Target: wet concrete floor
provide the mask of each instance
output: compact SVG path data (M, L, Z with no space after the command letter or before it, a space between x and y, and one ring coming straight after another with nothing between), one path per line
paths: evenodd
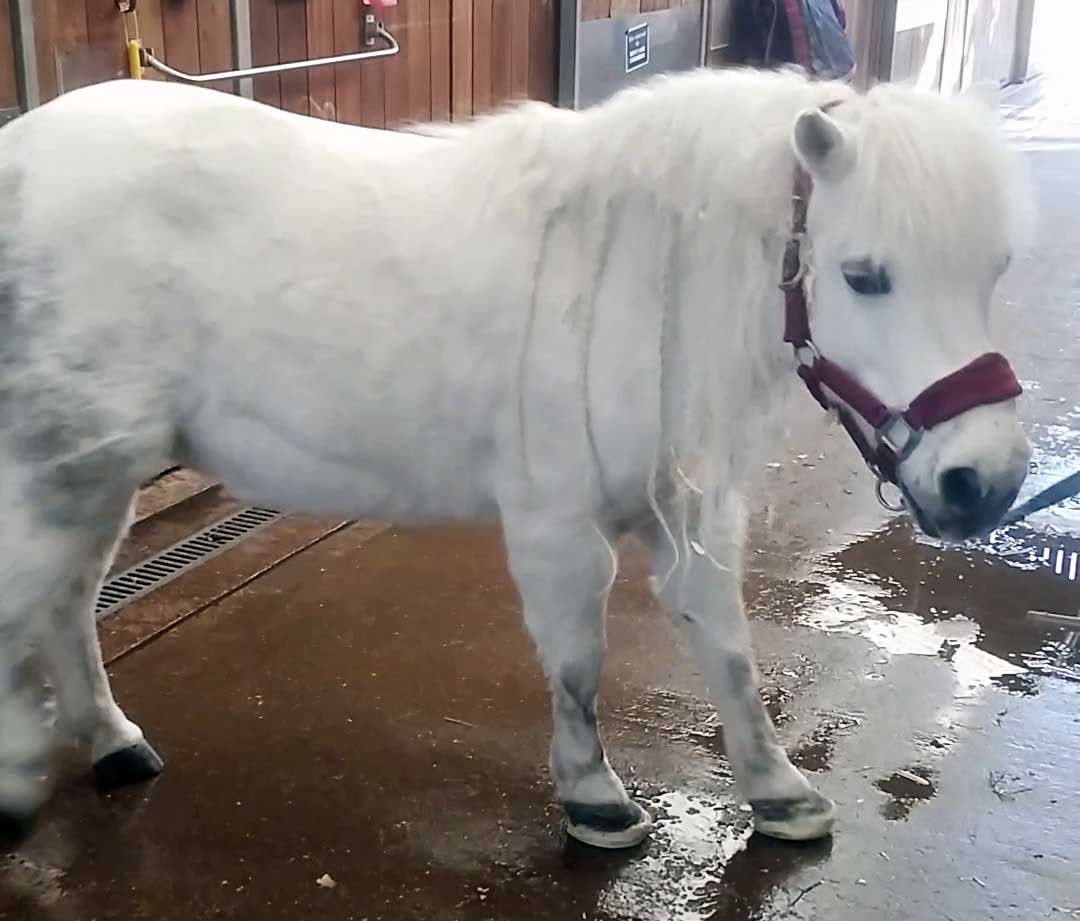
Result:
M695 671L645 590L642 553L628 544L612 601L602 714L611 760L659 819L654 839L629 854L600 854L564 839L545 768L549 721L546 687L522 626L496 532L486 528L397 529L292 519L270 528L101 624L117 697L150 734L167 760L167 772L150 784L104 796L93 791L78 753L64 755L58 793L31 840L0 862L0 918L33 921L152 919L516 921L679 921L830 918L910 921L1080 918L1080 626L1076 552L1080 552L1080 504L1074 503L975 547L943 549L876 507L868 479L843 436L794 411L790 435L767 472L764 502L754 521L747 593L769 706L794 759L842 809L832 841L795 847L750 836L748 815L733 794L719 726ZM1023 408L1037 447L1030 490L1080 466L1080 228L1080 135L1068 137L1070 106L1047 77L1012 99L1014 131L1026 148L1039 198L1039 245L1013 271L1003 294L1009 351L1028 386ZM126 566L235 507L190 477L175 488L157 484L122 558Z

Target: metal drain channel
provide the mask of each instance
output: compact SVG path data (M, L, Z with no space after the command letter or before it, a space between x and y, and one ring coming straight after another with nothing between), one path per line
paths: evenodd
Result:
M227 550L252 534L282 518L281 513L273 510L251 507L239 511L220 520L114 576L103 585L96 603L95 616L99 620L153 591Z
M1064 547L1059 547L1055 550L1047 545L1043 549L1040 561L1045 565L1052 567L1056 575L1063 576L1070 581L1077 581L1078 569L1080 562L1080 554L1076 551L1071 551Z

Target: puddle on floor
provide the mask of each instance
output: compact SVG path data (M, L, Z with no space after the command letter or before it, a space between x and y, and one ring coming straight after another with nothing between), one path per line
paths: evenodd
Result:
M821 714L817 726L805 737L798 742L791 753L791 761L804 772L819 773L829 769L836 746L840 738L854 731L861 723L862 717L858 715L833 711Z
M899 519L817 562L800 588L796 621L827 632L861 636L893 655L937 656L950 663L962 693L969 693L992 684L1018 693L1033 694L1039 690L1034 675L1080 681L1080 618L1074 624L1068 615L1080 611L1080 581L1068 577L1080 569L1080 539L1071 535L1048 535L1020 524L990 541L960 547L939 545L916 536L907 520ZM1031 611L1056 613L1056 619L1030 615ZM758 617L776 616L755 604Z
M705 921L713 916L715 908L709 893L717 888L731 859L746 847L752 833L751 816L734 799L700 795L677 790L661 794L646 804L657 818L657 824L649 851L643 858L629 865L602 895L598 907L605 915L628 921Z
M874 786L890 798L881 807L882 814L886 819L894 821L906 819L919 802L931 799L937 791L932 772L928 769L919 765L898 770L876 782Z

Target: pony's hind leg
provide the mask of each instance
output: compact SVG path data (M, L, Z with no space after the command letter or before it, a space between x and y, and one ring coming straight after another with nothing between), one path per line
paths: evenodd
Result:
M588 844L608 849L636 846L647 837L653 825L646 811L632 801L608 762L597 730L596 703L605 644L604 615L615 560L609 544L592 521L559 522L542 513L503 520L511 571L522 598L525 619L550 680L553 709L553 732L550 763L558 798L567 815L569 835Z
M126 717L113 698L104 667L95 627L94 604L103 578L113 557L118 537L118 529L94 535L90 551L72 574L49 608L41 626L40 653L55 685L61 720L61 728L67 736L86 743L89 747L94 773L99 787L104 789L145 780L157 775L163 769L163 761L146 740L140 728Z
M45 526L33 504L26 499L27 491L11 477L0 483L0 506L5 524L0 536L0 647L0 823L9 835L28 826L31 818L48 797L47 766L53 740L40 704L40 687L28 687L25 665L48 622L48 610L66 596L71 572L79 563L79 541L68 531Z
M32 645L52 678L59 704L61 726L90 744L100 780L107 782L138 779L160 770L160 761L145 744L140 730L124 716L113 700L100 655L92 613L94 594L126 519L132 496L147 466L156 467L158 458L152 444L141 452L133 437L101 438L75 444L74 450L54 457L67 429L58 424L35 441L35 430L29 425L11 439L12 454L0 456L0 515L5 523L0 537L0 815L18 823L30 818L48 797L43 768L51 741L38 712L31 711L26 697L16 692L15 669L22 650ZM32 423L43 413L30 413Z

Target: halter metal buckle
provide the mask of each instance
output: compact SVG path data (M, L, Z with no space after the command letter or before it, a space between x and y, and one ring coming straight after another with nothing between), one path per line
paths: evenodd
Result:
M876 435L879 446L883 447L895 457L898 465L908 459L921 440L922 432L912 427L901 414L893 413L876 430ZM894 436L898 427L902 429L903 435L903 441L898 443Z

